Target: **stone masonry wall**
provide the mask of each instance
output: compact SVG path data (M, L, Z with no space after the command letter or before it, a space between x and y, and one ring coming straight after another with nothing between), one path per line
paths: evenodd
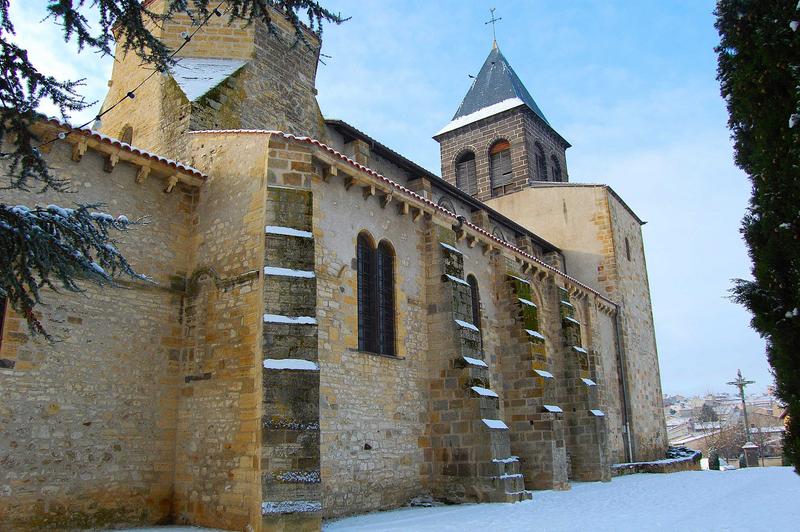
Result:
M57 141L45 155L54 171L71 180L72 194L3 192L4 200L28 205L56 203L69 207L74 202L104 202L103 210L115 216L124 214L131 219L147 216L150 222L117 236L120 248L136 270L154 278L153 284L122 280L120 288L86 286L85 294L43 292L42 322L57 341L51 344L31 337L23 320L12 313L7 317L0 355L4 369L0 369L0 465L0 530L99 528L153 524L171 520L178 394L184 380L181 369L181 303L190 247L190 230L196 192L179 184L171 193L164 193L165 181L153 176L139 184L135 182L137 167L120 161L110 174L103 171L105 157L90 149L78 163L71 160L71 146Z
M613 235L614 254L617 258L618 286L616 296L622 305L623 341L627 354L627 373L629 388L634 444L637 460L660 460L667 445L667 434L662 405L662 394L659 365L642 232L639 224L616 198L608 194L608 209Z

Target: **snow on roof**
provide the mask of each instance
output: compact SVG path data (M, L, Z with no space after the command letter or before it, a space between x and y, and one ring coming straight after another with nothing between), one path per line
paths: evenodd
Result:
M501 420L493 419L489 419L483 418L482 421L485 425L491 429L507 430L508 426Z
M190 102L195 101L210 91L245 65L246 61L234 59L200 58L183 57L179 59L175 65L170 68L170 72L175 80Z
M185 172L199 178L205 180L209 177L202 172L190 166L172 159L166 158L151 152L138 148L113 137L111 137L87 127L79 129L74 128L68 123L53 117L47 119L48 123L56 125L66 130L67 135L75 134L95 139L105 144L111 145L126 151L169 166Z
M494 104L490 105L479 110L452 120L433 136L437 136L459 128L469 124L492 116L511 109L521 106L526 104L519 97L512 97Z

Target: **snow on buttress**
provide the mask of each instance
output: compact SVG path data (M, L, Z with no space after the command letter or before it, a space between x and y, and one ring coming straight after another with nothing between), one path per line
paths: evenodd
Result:
M312 317L302 316L293 317L271 314L264 314L263 319L264 323L277 323L301 325L317 325L316 319Z
M455 323L459 325L460 327L468 329L479 333L479 329L474 325L470 323L463 321L464 320L454 319Z
M445 274L446 277L452 281L464 285L469 286L468 282L462 279L449 274Z
M264 359L263 363L264 369L289 370L295 370L316 371L320 369L317 364L310 361L299 359Z
M434 135L435 136L454 130L469 124L489 117L507 110L515 108L525 104L519 97L512 97L469 114L453 120Z
M588 378L581 378L582 382L588 386L595 386L598 384L592 380Z
M523 298L518 298L519 302L523 304L523 305L530 306L535 308L536 306L533 302L527 299Z
M498 398L498 394L491 390L490 389L478 386L471 386L471 390L480 395L485 397L489 397Z
M483 418L482 421L485 425L491 429L508 429L508 426L501 420L493 419L489 419Z
M572 346L572 349L578 353L587 354L588 352L585 348L578 346Z
M234 59L196 58L183 57L179 59L175 65L170 68L170 72L175 80L190 102L197 100L237 71L245 65L246 61Z
M553 374L545 370L535 369L534 372L538 374L541 377L548 379L552 379L554 378Z
M556 413L562 413L563 411L559 406L553 405L548 405L547 404L543 405L543 407L547 412Z
M543 335L537 331L536 331L529 329L525 329L526 333L530 336L543 340L545 339Z
M440 245L444 248L457 253L460 254L462 254L462 252L456 248L444 242L440 242Z
M304 238L313 238L313 234L310 232L287 227L277 226L266 226L264 231L268 234L275 234L279 235L292 236Z
M488 367L488 365L482 360L466 356L461 357L467 362L467 364L474 366L483 367Z
M264 268L264 274L274 276L283 276L305 278L312 278L316 276L313 271L298 270L286 268L268 266Z

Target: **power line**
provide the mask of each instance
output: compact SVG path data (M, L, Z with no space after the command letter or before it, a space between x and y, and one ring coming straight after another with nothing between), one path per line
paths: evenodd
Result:
M156 74L164 71L155 69L138 84L130 90L126 91L125 95L107 109L100 112L91 120L79 126L73 127L68 131L59 133L57 138L63 140L70 133L81 130L99 120L106 114L126 100L135 98L135 92L140 88ZM182 44L169 55L168 59L174 58L210 20L212 16L222 17L223 13L219 10L225 1L221 1L204 19L191 33L185 31L181 33L183 40ZM52 139L41 144L40 147L45 146L55 141L56 139Z

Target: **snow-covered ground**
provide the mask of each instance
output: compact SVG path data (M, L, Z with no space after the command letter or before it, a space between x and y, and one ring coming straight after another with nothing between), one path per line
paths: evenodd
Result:
M715 471L693 471L669 474L639 474L619 477L608 483L575 483L569 492L536 491L533 500L514 504L491 504L447 506L430 508L411 508L371 514L328 522L324 527L324 532L367 531L439 532L448 531L616 531L631 530L642 531L665 530L698 531L783 531L798 530L800 519L800 477L787 467L768 467L719 472Z

